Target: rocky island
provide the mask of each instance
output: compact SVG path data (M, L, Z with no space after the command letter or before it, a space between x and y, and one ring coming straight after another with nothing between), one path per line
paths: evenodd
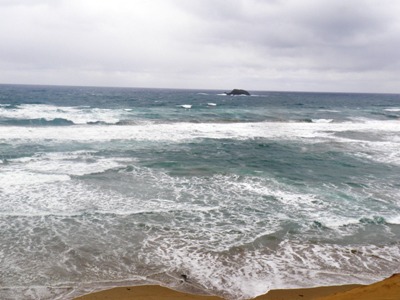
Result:
M230 96L239 95L243 95L250 96L250 93L248 91L241 89L233 89L232 91L228 93L229 92L225 92L225 94Z

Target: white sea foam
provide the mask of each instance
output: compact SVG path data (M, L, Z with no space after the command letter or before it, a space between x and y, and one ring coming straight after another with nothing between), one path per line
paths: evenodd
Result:
M315 123L330 123L334 120L332 119L312 119L312 122Z
M395 112L400 112L400 108L388 108L383 110L386 110L384 111Z
M26 170L16 170L15 168L11 168L5 167L7 168L2 168L2 172L0 174L0 184L1 188L6 189L12 186L18 186L20 182L26 185L34 185L42 183L47 183L57 181L65 181L70 179L69 175L61 174L42 174L35 172L30 172Z
M219 175L191 178L169 175L161 170L139 167L133 159L104 157L92 150L53 153L38 153L32 157L10 158L2 167L0 177L2 216L17 218L13 225L19 231L17 238L27 239L31 253L26 254L23 247L18 249L24 256L24 265L34 270L30 261L40 270L46 270L45 262L78 276L80 282L105 278L128 278L136 265L147 264L149 270L178 275L186 271L195 284L231 298L249 298L265 292L269 289L278 288L347 283L369 283L397 268L400 257L398 245L380 247L355 244L344 247L331 242L315 244L308 242L317 239L334 239L355 235L362 226L360 218L374 218L374 207L389 207L398 197L394 186L368 183L368 187L354 192L349 185L344 198L339 195L346 187L335 185L299 187L274 180L249 176ZM95 147L96 143L114 140L180 142L205 138L226 139L256 139L260 138L301 141L305 151L309 143L322 142L345 149L348 155L364 155L369 159L391 158L389 162L397 161L398 141L390 138L399 134L400 129L396 121L374 121L357 123L266 123L206 124L183 123L124 126L75 126L56 128L37 128L15 127L0 128L0 139L8 144L27 143L31 142L45 144L79 142ZM366 141L340 137L335 134L348 131L384 133L383 141ZM393 225L399 222L396 211L379 208L379 215ZM50 230L49 236L39 231L41 243L34 249L35 244L28 238L36 238L34 228ZM82 230L85 239L85 247L73 240L75 235L67 230ZM58 247L65 247L62 252L63 259L52 257L54 240ZM42 251L51 258L41 263L32 258ZM302 242L288 238L293 230L301 233ZM370 195L381 201L374 206L366 205ZM91 248L97 254L94 258L86 255ZM95 269L99 264L115 268ZM121 257L130 263L121 263ZM105 180L109 175L112 180Z
M352 144L354 146L352 150L355 156L356 156L383 163L400 165L400 141L393 140L391 141L382 141L384 142L378 141L373 142L365 141L353 141Z
M216 208L214 201L208 205L203 201L190 203L177 201L176 197L180 197L184 195L193 193L193 197L198 198L197 191L187 182L177 181L163 173L155 174L146 169L142 170L135 169L131 172L132 176L125 177L125 181L110 189L88 185L79 180L72 181L69 175L60 175L56 172L69 172L72 168L65 168L61 170L57 170L58 161L42 161L43 164L50 164L52 167L44 167L38 163L28 165L27 169L36 169L32 172L14 169L1 173L0 182L3 192L0 198L2 202L2 214L21 215L46 215L50 214L73 215L85 211L98 212L107 214L111 213L120 215L146 213L176 212L206 212ZM106 167L100 159L96 170ZM51 172L56 174L42 174L39 172ZM124 193L120 192L118 187L122 188ZM86 167L87 172L93 167ZM185 183L186 189L180 186ZM134 185L131 190L128 185ZM138 191L137 186L143 186ZM119 163L118 159L115 163Z
M121 117L122 117L130 111L114 109L105 109L85 107L68 107L39 104L23 104L18 106L18 108L8 109L0 108L0 118L17 119L25 119L29 120L36 119L43 119L50 121L58 118L71 121L76 124L86 124L92 122L103 122L113 124L119 121Z
M6 165L2 167L2 171L0 174L0 186L7 189L11 186L34 185L41 183L46 183L69 180L71 175L79 176L87 174L96 173L121 166L121 163L126 163L127 159L94 157L90 151L79 151L75 152L43 153L38 153L32 157L23 157L15 159L8 159Z
M127 161L126 159L116 158L106 158L93 156L94 152L88 151L77 151L75 152L66 152L44 153L38 153L31 157L25 157L9 160L9 163L14 164L12 163L20 164L19 167L25 170L32 171L43 174L80 175L103 172L103 171L121 166L123 162Z
M170 241L167 237L162 244L156 242L159 247L147 258L154 263L165 266L173 273L185 272L194 284L217 293L225 292L224 296L228 298L241 299L253 298L270 290L279 288L312 287L323 285L356 283L367 284L382 278L384 274L380 275L379 271L384 267L381 263L389 266L394 265L400 254L397 246L380 248L373 246L360 247L356 245L352 248L344 248L338 245L307 245L298 241L282 240L274 251L267 249L258 250L240 249L233 249L227 254L198 251L194 251L188 247L180 247L172 251ZM384 262L378 260L374 257L384 257L388 259ZM148 256L147 252L143 252L142 256Z
M41 127L37 128L25 127L0 127L0 140L20 140L24 139L29 141L40 140L69 141L67 140L86 141L105 141L121 139L138 140L150 140L159 141L163 140L172 142L200 138L214 138L219 139L223 138L240 139L262 138L283 139L332 138L333 133L337 132L354 131L380 133L378 132L396 133L400 133L400 128L397 121L371 121L363 123L354 123L350 122L342 123L271 123L267 122L255 123L237 123L233 124L209 123L203 123L199 124L191 123L151 124L132 126L76 126L56 128L50 127Z
M349 122L339 123L292 123L274 122L219 124L209 123L182 123L126 125L116 126L89 126L45 127L0 127L0 142L13 144L28 143L44 143L49 144L71 142L81 142L88 143L107 142L115 140L160 142L177 143L186 141L206 138L217 139L231 139L242 140L262 138L274 140L301 141L302 144L335 142L350 155L361 157L384 163L400 165L400 128L397 121L369 121L360 123ZM381 140L373 141L366 141L361 138L354 139L345 137L337 134L347 132L367 134L379 136Z
M384 247L351 245L345 247L331 243L316 244L305 242L317 237L305 231L300 241L279 235L280 229L290 236L290 224L298 224L297 230L306 230L306 226L301 227L302 223L317 220L337 231L331 221L342 222L347 216L351 221L359 219L360 210L355 201L340 201L341 211L335 210L335 204L316 197L319 192L307 187L307 194L293 186L284 184L271 179L234 175L217 175L210 178L200 177L195 180L184 177L175 177L158 170L134 166L126 169L112 170L113 182L108 185L103 181L102 185L92 184L92 180L77 179L59 182L40 182L30 185L20 181L18 186L10 186L0 194L3 216L18 216L11 225L18 229L18 234L6 238L28 240L29 249L22 246L12 248L13 253L23 253L22 267L27 271L17 279L32 276L32 270L50 270L44 275L57 274L57 267L75 276L77 282L99 281L103 278L128 278L142 263L147 265L145 276L146 272L165 273L178 278L183 273L187 274L194 285L230 298L241 299L250 298L274 288L307 287L323 284L360 283L369 283L386 274L385 270L392 271L400 258L398 245ZM56 163L64 160L91 157L91 153L72 152L18 159L11 162L7 167L13 167L18 164L53 172L55 168L43 169L36 161ZM32 259L40 251L48 259L44 260ZM8 254L10 271L14 268L13 257ZM11 226L0 218L1 226ZM329 238L329 231L324 231L324 238ZM85 244L75 240L85 237ZM29 241L38 237L39 244ZM97 265L114 266L100 269ZM350 218L355 210L357 217ZM54 268L47 269L48 264ZM324 190L330 187L320 187Z
M387 218L388 223L393 224L395 224L400 225L400 215L396 215L398 216L395 216Z

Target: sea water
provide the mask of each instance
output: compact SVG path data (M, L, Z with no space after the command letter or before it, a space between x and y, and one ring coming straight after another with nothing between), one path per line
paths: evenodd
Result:
M223 91L0 85L0 299L70 299L88 292L124 285L159 284L180 290L215 294L231 299L245 299L264 293L271 289L354 283L370 283L400 271L400 95L320 93L255 92L251 96L226 96ZM183 281L181 275L187 275L188 282Z

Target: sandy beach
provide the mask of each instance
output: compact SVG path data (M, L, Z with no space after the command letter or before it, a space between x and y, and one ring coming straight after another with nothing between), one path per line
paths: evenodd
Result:
M320 287L304 289L271 290L266 294L255 298L255 300L294 300L298 299L307 300L353 300L357 299L364 300L400 300L400 274L396 274L384 280L367 286L359 285L349 285L325 287ZM160 299L171 300L176 299L187 300L191 299L196 300L215 300L223 298L215 296L207 296L195 295L183 293L159 286L147 285L149 286L121 287L90 294L74 299L77 300L110 300L114 299L123 300L153 300Z

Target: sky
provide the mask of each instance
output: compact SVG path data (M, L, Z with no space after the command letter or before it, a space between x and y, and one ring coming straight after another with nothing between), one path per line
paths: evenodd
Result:
M60 85L211 89L228 90L234 88L255 90L400 93L400 1L393 0L161 0L0 0L0 83Z

